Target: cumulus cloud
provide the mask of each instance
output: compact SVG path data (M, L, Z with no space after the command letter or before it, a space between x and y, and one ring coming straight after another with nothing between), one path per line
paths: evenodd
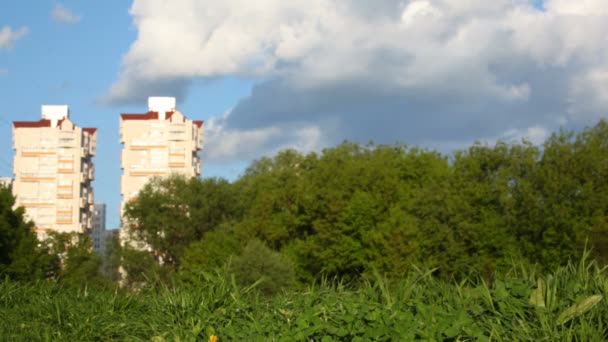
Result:
M552 133L544 127L536 125L523 130L521 129L513 129L507 130L501 139L508 142L520 142L523 140L527 140L536 145L541 145Z
M9 26L4 26L0 31L0 49L12 47L16 41L20 39L28 33L29 29L25 26L18 29L14 30Z
M205 159L217 162L227 162L233 160L248 160L265 155L273 154L281 150L289 148L307 152L319 149L322 145L321 130L315 126L295 126L288 130L275 126L247 129L234 129L225 126L231 113L229 111L221 115L210 119L205 125L205 132L207 144L203 152Z
M51 13L51 18L56 22L64 24L71 24L79 22L81 19L81 17L60 3L55 3L55 4Z
M604 0L545 0L541 10L525 0L379 0L372 2L361 0L258 0L213 1L209 0L135 0L130 11L139 35L123 58L122 71L105 99L113 103L141 101L150 85L185 95L192 80L233 75L258 80L250 95L236 104L229 114L209 120L209 158L220 160L238 158L284 146L306 146L310 149L348 139L385 142L401 141L445 149L462 146L481 137L528 137L535 142L562 124L590 124L608 112L608 9Z

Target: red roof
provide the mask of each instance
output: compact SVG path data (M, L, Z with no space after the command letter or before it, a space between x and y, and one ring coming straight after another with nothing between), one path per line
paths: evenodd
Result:
M158 112L149 111L149 112L142 114L121 114L121 118L124 120L143 120L158 119Z
M95 134L97 130L97 128L83 128L83 132L84 131L92 135L93 134Z
M16 128L30 128L47 127L51 127L51 121L46 119L42 119L38 121L14 121L12 125Z
M150 112L139 114L121 114L122 121L123 120L155 120L159 119L158 112L148 111ZM198 126L198 127L202 127L204 123L204 121L200 120L196 120L192 122ZM172 112L166 112L166 117L165 115L166 120L172 119L171 118L175 112L171 111Z

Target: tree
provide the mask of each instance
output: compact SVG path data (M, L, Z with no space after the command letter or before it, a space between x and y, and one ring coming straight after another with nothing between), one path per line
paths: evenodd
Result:
M449 199L445 208L449 214L448 224L453 230L455 242L459 245L460 253L456 258L458 266L453 268L456 274L465 272L467 268L483 271L490 275L498 266L510 267L512 260L521 257L517 232L519 224L515 216L514 207L519 199L518 194L531 180L539 154L538 149L528 143L510 145L500 141L493 146L475 144L466 151L456 153L452 166Z
M85 234L69 233L62 233L52 232L44 242L48 247L51 253L61 260L61 266L56 273L57 280L66 285L80 287L80 286L95 287L105 287L110 285L109 280L102 275L101 270L101 260L99 256L92 252L92 242L89 236Z
M56 261L39 243L33 230L34 225L31 221L27 223L24 216L24 209L21 207L14 209L15 200L9 188L0 186L0 276L5 276L17 280L30 280L41 279L52 275L57 265Z
M131 236L135 241L139 241L151 248L154 258L160 263L175 270L179 268L180 260L185 250L192 242L200 240L205 233L214 229L222 222L238 214L237 198L232 192L231 184L222 179L211 178L202 181L196 178L187 179L180 176L172 176L168 178L155 178L142 189L135 200L129 202L125 207L125 215Z

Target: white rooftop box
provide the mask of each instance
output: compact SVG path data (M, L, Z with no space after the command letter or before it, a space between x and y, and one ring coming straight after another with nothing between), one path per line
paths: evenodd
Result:
M42 119L57 121L65 118L69 118L69 105L42 105L41 107Z
M165 113L175 111L176 101L175 97L148 97L148 103L149 111L159 112L159 119L164 119Z

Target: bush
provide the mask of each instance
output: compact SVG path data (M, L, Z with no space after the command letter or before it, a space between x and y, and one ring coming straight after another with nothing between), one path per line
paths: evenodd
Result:
M229 269L234 275L238 284L242 286L250 286L258 282L256 286L261 292L267 295L272 295L284 288L288 288L294 284L294 267L292 263L288 258L277 252L270 250L262 241L255 239L251 239L247 244L240 255L234 258L231 263Z

